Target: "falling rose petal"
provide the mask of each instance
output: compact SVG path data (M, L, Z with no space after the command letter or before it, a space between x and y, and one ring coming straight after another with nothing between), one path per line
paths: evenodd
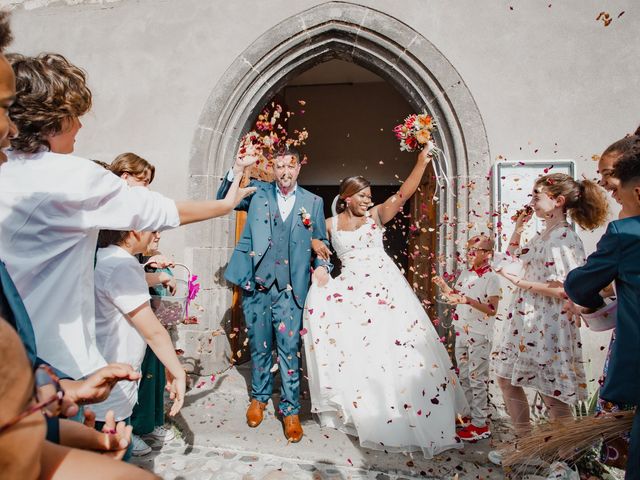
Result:
M278 326L278 331L280 332L284 332L286 330L286 326L285 326L284 322L280 322L280 324Z
M307 334L308 332L309 331L305 328L304 328L300 330L300 335L303 336Z

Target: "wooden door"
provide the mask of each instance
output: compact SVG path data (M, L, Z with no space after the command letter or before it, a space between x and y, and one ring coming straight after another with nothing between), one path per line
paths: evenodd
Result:
M248 349L245 344L245 340L247 337L242 308L242 290L238 287L234 287L233 291L231 315L231 331L229 338L231 349L231 363L241 364L247 361L251 358L248 353ZM237 243L241 235L246 221L247 216L246 212L238 211L236 215L235 238Z
M435 298L437 293L431 279L437 273L437 204L432 200L437 189L433 168L430 166L424 176L421 184L411 201L410 209L411 215L411 221L408 254L408 267L407 278L432 320L438 316L435 306Z

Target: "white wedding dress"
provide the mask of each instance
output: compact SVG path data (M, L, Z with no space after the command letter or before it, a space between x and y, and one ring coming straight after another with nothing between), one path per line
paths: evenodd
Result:
M312 284L306 300L303 335L313 413L317 415L322 426L332 427L358 437L361 447L392 452L421 451L428 458L450 448L463 448L454 431L456 414L467 414L468 407L449 357L424 309L403 275L383 249L383 229L368 216L365 224L355 231L338 231L336 217L332 218L332 244L342 263L342 273L322 288Z

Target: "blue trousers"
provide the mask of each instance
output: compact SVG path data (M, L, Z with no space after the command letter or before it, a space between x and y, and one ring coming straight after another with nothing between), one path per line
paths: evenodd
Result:
M275 340L282 386L278 408L284 416L297 415L300 409L299 397L300 383L300 331L302 324L302 308L296 304L292 291L286 289L279 291L275 283L272 287L263 291L243 292L243 309L247 328L252 364L252 373L251 396L260 402L267 403L272 394L274 377L271 372L272 366L272 352Z
M626 470L625 480L640 480L640 405L636 407L636 411L630 437L630 444L628 454L628 460Z

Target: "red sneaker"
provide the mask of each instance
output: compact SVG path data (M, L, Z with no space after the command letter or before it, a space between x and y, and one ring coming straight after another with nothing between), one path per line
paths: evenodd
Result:
M455 426L456 424L456 429L466 428L466 427L470 425L471 421L471 418L466 416L464 417L458 414L456 417Z
M472 424L470 424L458 432L458 437L464 441L475 441L489 438L491 435L488 424L483 427L477 427Z

